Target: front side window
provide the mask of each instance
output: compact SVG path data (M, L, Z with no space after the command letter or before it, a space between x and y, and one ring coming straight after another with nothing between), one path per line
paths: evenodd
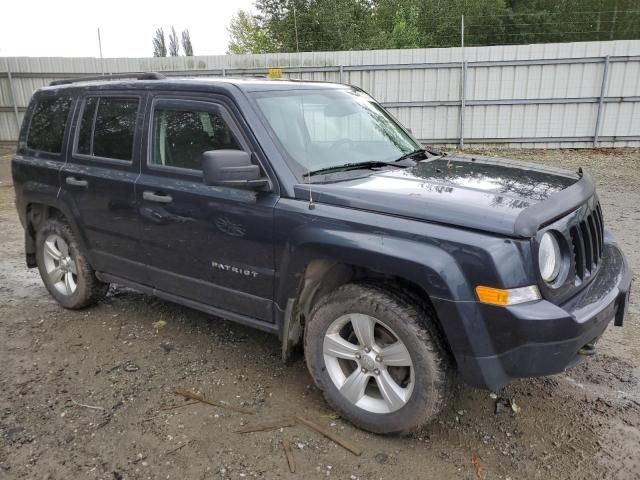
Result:
M256 102L271 129L289 156L304 171L312 171L349 164L374 161L391 162L408 153L418 150L422 147L396 123L370 96L358 91L341 89L303 90L260 92L255 93Z
M154 145L151 163L157 165L175 167L193 170L201 170L201 157L204 152L213 150L224 149L242 150L240 143L221 114L216 112L184 109L164 108L155 108L153 120L153 141Z
M30 123L27 138L27 145L30 149L57 154L61 153L62 149L64 134L68 117L72 102L71 97L58 97L38 100Z
M125 99L106 97L89 97L85 102L78 135L77 153L87 155L128 161L132 160L136 121L139 103L139 99Z

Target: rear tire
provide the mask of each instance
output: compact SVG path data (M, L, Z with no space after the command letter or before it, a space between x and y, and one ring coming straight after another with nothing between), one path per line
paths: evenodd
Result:
M68 309L81 309L95 303L107 293L108 285L99 281L95 276L95 272L82 252L69 225L59 219L49 219L39 227L36 237L36 260L41 277L46 288L59 304Z
M435 314L428 305L410 294L375 284L346 284L320 300L313 309L305 331L305 356L308 368L315 382L329 404L342 416L361 428L375 433L386 434L407 433L427 423L438 415L447 404L454 390L454 370L437 328Z

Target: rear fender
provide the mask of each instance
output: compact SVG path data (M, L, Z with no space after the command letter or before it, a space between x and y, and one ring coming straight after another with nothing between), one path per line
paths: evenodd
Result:
M57 188L35 182L26 182L22 187L20 194L20 200L18 208L25 209L18 214L25 219L25 249L27 257L27 263L30 267L35 265L33 262L35 251L35 231L32 220L29 216L29 212L35 205L41 205L59 211L70 226L77 241L81 249L87 256L91 263L91 257L87 245L86 237L76 220L79 216L79 212L72 207L73 203L63 201L65 196L63 192L59 193Z

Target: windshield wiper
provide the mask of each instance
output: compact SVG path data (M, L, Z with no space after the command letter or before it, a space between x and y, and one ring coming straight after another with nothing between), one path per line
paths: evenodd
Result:
M394 163L400 162L406 159L411 158L419 154L427 153L426 152L426 150L421 148L422 149L417 149L402 155L402 156L395 160Z
M402 167L407 167L404 165L398 165L396 161L388 162L390 161L369 161L365 162L349 163L337 166L327 167L311 171L302 175L305 177L313 176L318 174L338 172L361 169L368 169L387 166Z

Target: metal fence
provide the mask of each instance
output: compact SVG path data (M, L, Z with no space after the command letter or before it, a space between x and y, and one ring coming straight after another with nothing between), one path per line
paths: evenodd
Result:
M563 148L602 146L640 146L640 41L593 42L457 48L357 51L251 55L120 59L70 58L0 58L0 142L16 141L21 119L33 91L56 79L86 75L147 71L160 71L169 76L248 76L281 74L285 78L339 82L357 85L371 94L412 130L415 136L425 143L442 145L491 144L528 147Z

